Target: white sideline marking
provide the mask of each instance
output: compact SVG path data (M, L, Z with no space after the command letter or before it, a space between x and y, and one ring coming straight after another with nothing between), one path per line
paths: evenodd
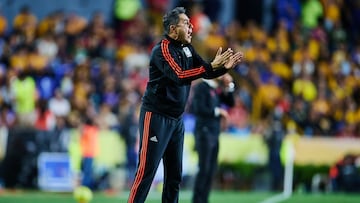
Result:
M292 145L289 149L288 155L286 158L285 168L284 175L284 183L283 191L282 193L271 197L261 202L262 203L278 203L283 201L291 197L293 190L292 191L293 181L293 169L294 165L295 151Z

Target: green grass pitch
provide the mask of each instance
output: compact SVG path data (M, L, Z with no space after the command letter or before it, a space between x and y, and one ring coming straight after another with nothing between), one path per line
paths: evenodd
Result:
M15 192L4 192L0 193L0 203L76 203L71 193L60 193L40 192L20 191ZM282 203L317 203L321 202L332 203L360 203L360 194L294 194L294 195ZM231 192L213 191L211 194L210 203L259 203L275 194L259 192ZM102 193L95 193L93 200L89 203L126 203L128 195L128 192L123 192L116 195L109 195ZM160 203L160 193L156 192L150 192L146 203ZM182 191L180 195L180 203L191 203L191 191Z

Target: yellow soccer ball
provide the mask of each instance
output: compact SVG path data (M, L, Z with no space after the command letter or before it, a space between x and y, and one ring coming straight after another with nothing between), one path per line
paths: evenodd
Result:
M78 186L80 187L75 188L73 192L73 196L75 200L79 203L88 203L92 200L93 196L93 194L91 190L87 187L83 186Z

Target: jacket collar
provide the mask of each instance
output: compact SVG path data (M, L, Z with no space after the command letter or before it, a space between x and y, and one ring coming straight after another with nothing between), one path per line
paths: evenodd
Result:
M185 45L181 43L181 42L174 39L169 36L170 35L165 34L165 38L168 40L173 44L178 45L176 46L181 46L181 47L185 46Z

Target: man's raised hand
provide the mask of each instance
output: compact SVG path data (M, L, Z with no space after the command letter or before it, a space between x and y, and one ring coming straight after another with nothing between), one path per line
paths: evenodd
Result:
M236 53L231 55L225 63L224 66L226 69L230 69L233 68L242 61L244 55L243 52L236 52Z
M224 52L222 54L222 48L221 46L218 50L214 59L211 63L213 69L217 69L223 67L231 58L233 54L233 50L230 48L229 48Z

